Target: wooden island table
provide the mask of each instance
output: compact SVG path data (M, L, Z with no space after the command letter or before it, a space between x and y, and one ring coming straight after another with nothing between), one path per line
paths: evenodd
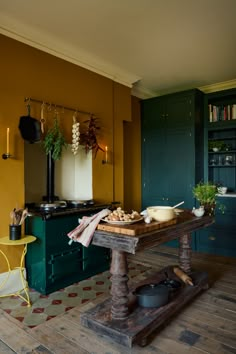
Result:
M81 316L81 324L89 328L96 333L106 336L115 341L130 348L134 342L142 346L147 344L148 337L160 326L168 320L188 302L192 299L201 291L208 288L208 277L206 272L192 271L191 266L191 233L197 230L211 225L214 221L213 217L205 216L199 218L194 216L191 211L185 210L173 220L164 223L154 222L147 224L143 221L127 226L119 226L106 223L100 223L94 234L92 244L99 246L110 248L112 251L112 257L110 270L111 276L111 297L94 307L84 312ZM182 284L182 286L170 300L167 305L157 308L146 308L138 306L136 299L133 293L136 287L146 284L155 283L165 279L167 273L169 278L178 279L173 271L173 266L166 267L148 279L128 289L128 274L127 253L132 254L167 242L174 239L179 239L179 267L193 279L194 286Z

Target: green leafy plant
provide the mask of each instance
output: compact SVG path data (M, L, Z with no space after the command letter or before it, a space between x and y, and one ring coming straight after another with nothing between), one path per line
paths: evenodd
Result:
M217 207L223 214L225 210L225 206L217 201L218 187L219 186L217 183L209 182L201 182L194 186L193 189L193 194L194 196L201 206L204 206L205 212L210 215L214 215L214 214L216 207Z
M59 123L57 117L55 117L53 127L49 129L43 141L43 145L46 153L47 155L51 152L52 153L52 157L54 160L58 160L61 158L62 152L63 147L67 147L67 144L63 135L60 129Z
M226 145L224 141L220 140L210 140L208 143L208 148L210 151L214 149L212 148L216 148L220 151L221 149L221 151L225 149L226 147Z

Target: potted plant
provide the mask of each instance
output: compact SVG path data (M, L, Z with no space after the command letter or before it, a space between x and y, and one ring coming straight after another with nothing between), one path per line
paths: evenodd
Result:
M225 141L219 140L210 140L208 143L208 147L209 151L215 151L213 152L223 151L225 149L226 145L224 142Z
M214 215L216 207L223 213L224 213L225 207L224 205L218 203L217 200L218 189L219 185L217 183L209 182L200 182L194 187L193 188L193 194L197 201L199 202L200 206L204 207L205 211L205 214L210 215Z

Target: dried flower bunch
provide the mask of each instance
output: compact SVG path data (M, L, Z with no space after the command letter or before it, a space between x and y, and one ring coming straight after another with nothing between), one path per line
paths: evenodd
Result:
M86 128L85 132L81 133L80 137L81 139L81 144L84 145L86 153L87 153L91 150L95 151L94 152L94 156L95 158L98 151L99 150L100 150L104 152L104 149L103 149L99 146L97 138L98 130L100 130L100 128L96 123L98 118L94 118L96 117L93 115L91 115L90 119L84 122L85 123L87 124L87 128Z

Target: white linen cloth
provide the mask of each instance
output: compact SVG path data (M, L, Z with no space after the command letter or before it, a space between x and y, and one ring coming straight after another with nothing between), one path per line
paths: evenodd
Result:
M75 241L81 243L83 246L88 247L92 239L95 230L97 226L101 219L102 219L111 213L112 212L108 209L104 209L90 217L86 216L83 216L79 225L73 230L67 234L70 239L71 239L70 242Z

